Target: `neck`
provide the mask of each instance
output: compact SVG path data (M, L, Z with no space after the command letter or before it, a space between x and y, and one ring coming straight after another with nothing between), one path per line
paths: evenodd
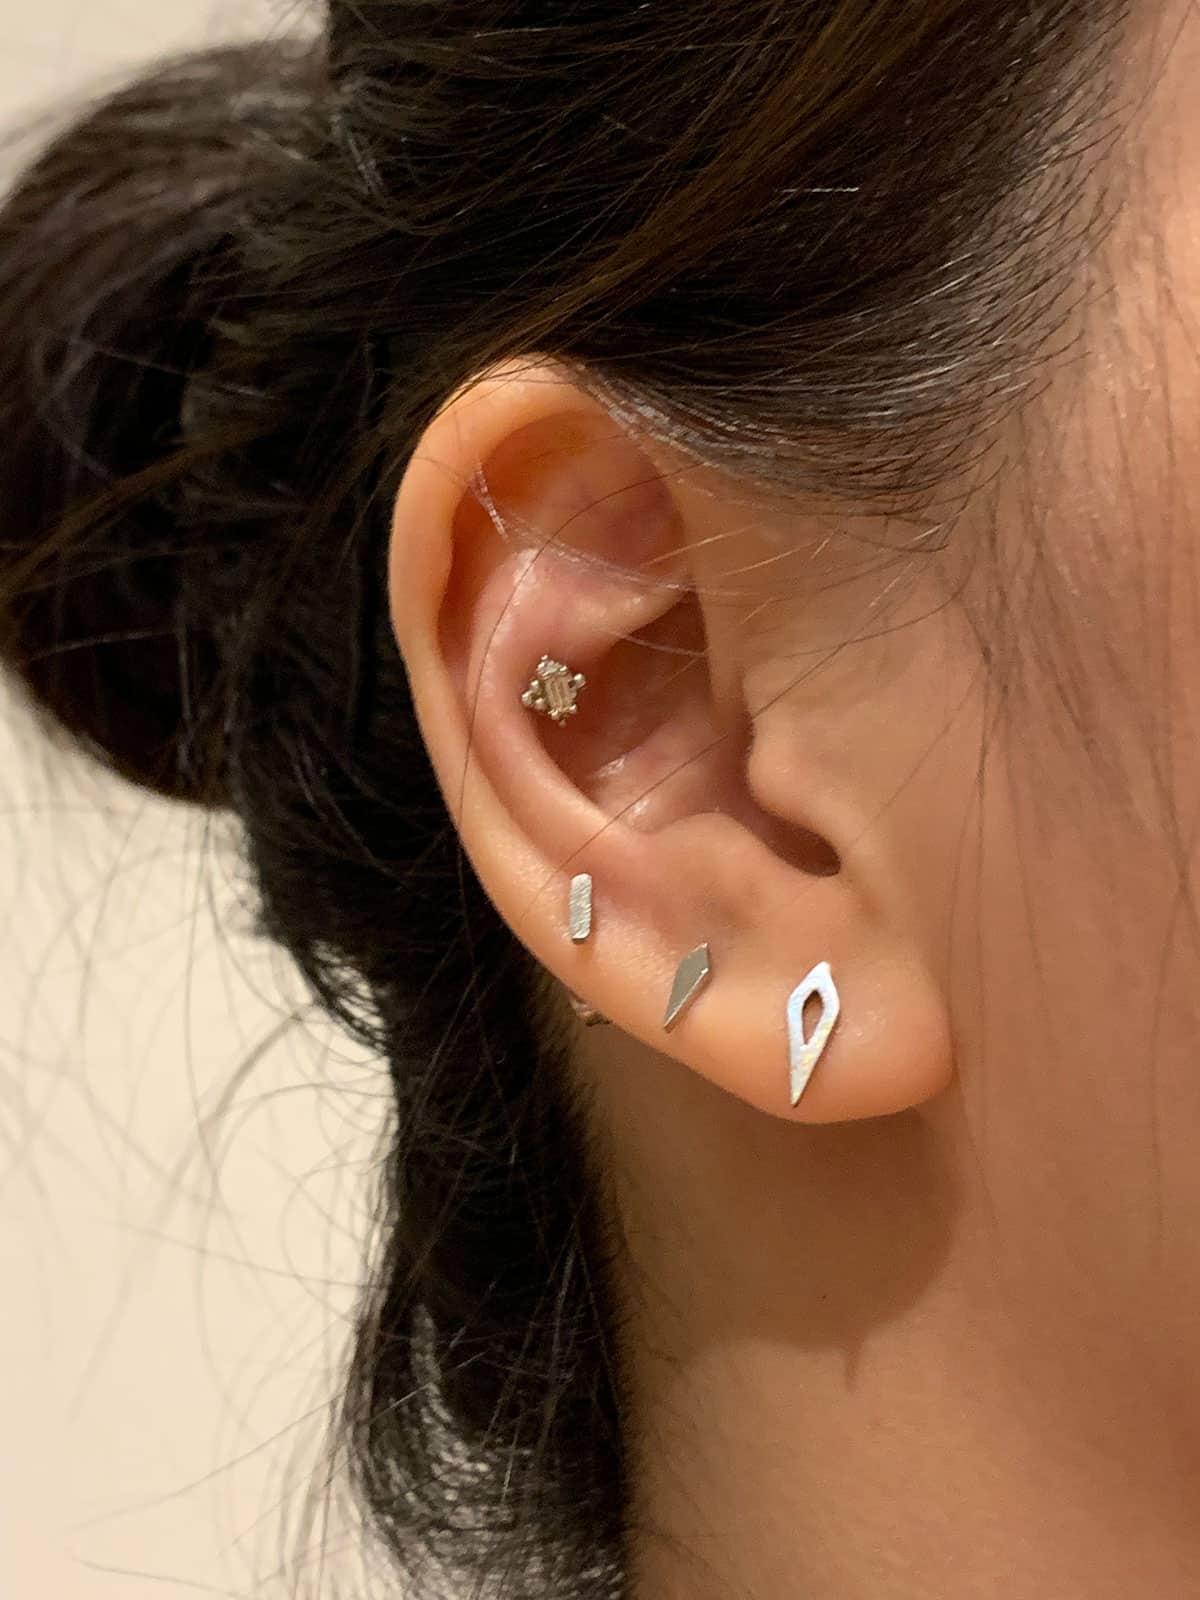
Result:
M1027 1215L1001 1214L976 1165L957 1101L949 1095L925 1112L836 1128L803 1128L759 1116L668 1062L622 1039L594 1078L612 1134L611 1173L626 1253L618 1272L625 1332L633 1496L631 1555L637 1600L890 1600L1004 1595L1009 1600L1127 1600L1134 1593L1184 1600L1200 1581L1200 1411L1190 1359L1192 1316L1161 1306L1163 1276L1147 1277L1136 1303L1111 1304L1112 1288L1037 1209L1046 1195L1031 1181Z

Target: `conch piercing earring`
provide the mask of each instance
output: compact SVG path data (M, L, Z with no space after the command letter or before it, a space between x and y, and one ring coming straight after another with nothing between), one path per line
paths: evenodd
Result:
M586 686L586 677L581 673L573 672L564 664L544 654L540 661L528 688L522 695L522 704L529 709L547 716L558 726L567 718L576 714L578 693Z
M711 962L708 944L702 944L683 958L676 972L663 1023L664 1030L671 1031L683 1013L697 997L711 976Z
M787 1019L789 1042L791 1105L798 1104L824 1051L840 1013L840 998L827 961L815 966L790 996L787 1005ZM807 1002L814 994L822 1000L822 1015L811 1037L807 1038L804 1031L804 1009Z

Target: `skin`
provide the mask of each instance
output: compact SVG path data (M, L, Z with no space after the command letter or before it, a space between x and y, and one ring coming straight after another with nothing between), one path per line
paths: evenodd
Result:
M630 1551L635 1594L656 1600L886 1600L935 1595L1107 1600L1200 1593L1200 1391L1194 1341L1200 1314L1196 868L1200 643L1193 530L1200 526L1200 19L1183 4L1154 13L1129 50L1136 113L1106 175L1125 203L1101 258L1087 266L1081 347L997 442L986 492L964 483L886 522L858 508L775 502L622 432L564 371L532 362L490 373L448 401L411 463L397 500L390 603L427 743L467 850L501 913L551 974L615 1023L579 1032L574 1069L589 1103L618 1242L635 1512ZM844 1012L805 1097L789 1106L784 1008L790 989L818 959L831 962ZM589 675L578 717L561 729L521 708L519 694L544 651ZM675 963L707 938L714 980L675 1032L660 1028ZM566 880L581 870L596 879L596 932L582 947L565 936ZM951 519L949 539L923 541L922 530Z

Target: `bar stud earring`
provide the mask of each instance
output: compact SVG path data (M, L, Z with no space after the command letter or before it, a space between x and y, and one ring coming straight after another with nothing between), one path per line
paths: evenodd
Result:
M557 725L561 725L567 718L576 715L578 694L586 685L586 677L547 655L543 655L537 666L534 676L521 698L525 707L548 717Z
M791 1105L798 1104L824 1051L840 1013L840 998L827 961L815 966L790 995L787 1005L787 1020L789 1040L790 1080ZM822 1001L822 1014L811 1036L806 1038L804 1030L804 1010L806 1003L815 994Z
M590 874L579 874L572 878L570 887L569 910L569 930L571 940L576 943L586 942L591 935L593 914L593 883Z

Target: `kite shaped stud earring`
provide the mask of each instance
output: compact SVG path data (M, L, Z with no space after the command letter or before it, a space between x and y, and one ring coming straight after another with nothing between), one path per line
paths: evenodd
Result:
M787 1020L789 1041L790 1095L792 1107L798 1104L824 1051L840 1013L840 998L827 961L815 966L790 995L787 1005ZM804 1011L806 1003L815 995L822 1001L822 1014L810 1038L806 1037L804 1029Z
M663 1029L670 1032L686 1010L700 993L711 977L711 960L708 944L702 944L687 954L680 963L676 973L663 1022Z

